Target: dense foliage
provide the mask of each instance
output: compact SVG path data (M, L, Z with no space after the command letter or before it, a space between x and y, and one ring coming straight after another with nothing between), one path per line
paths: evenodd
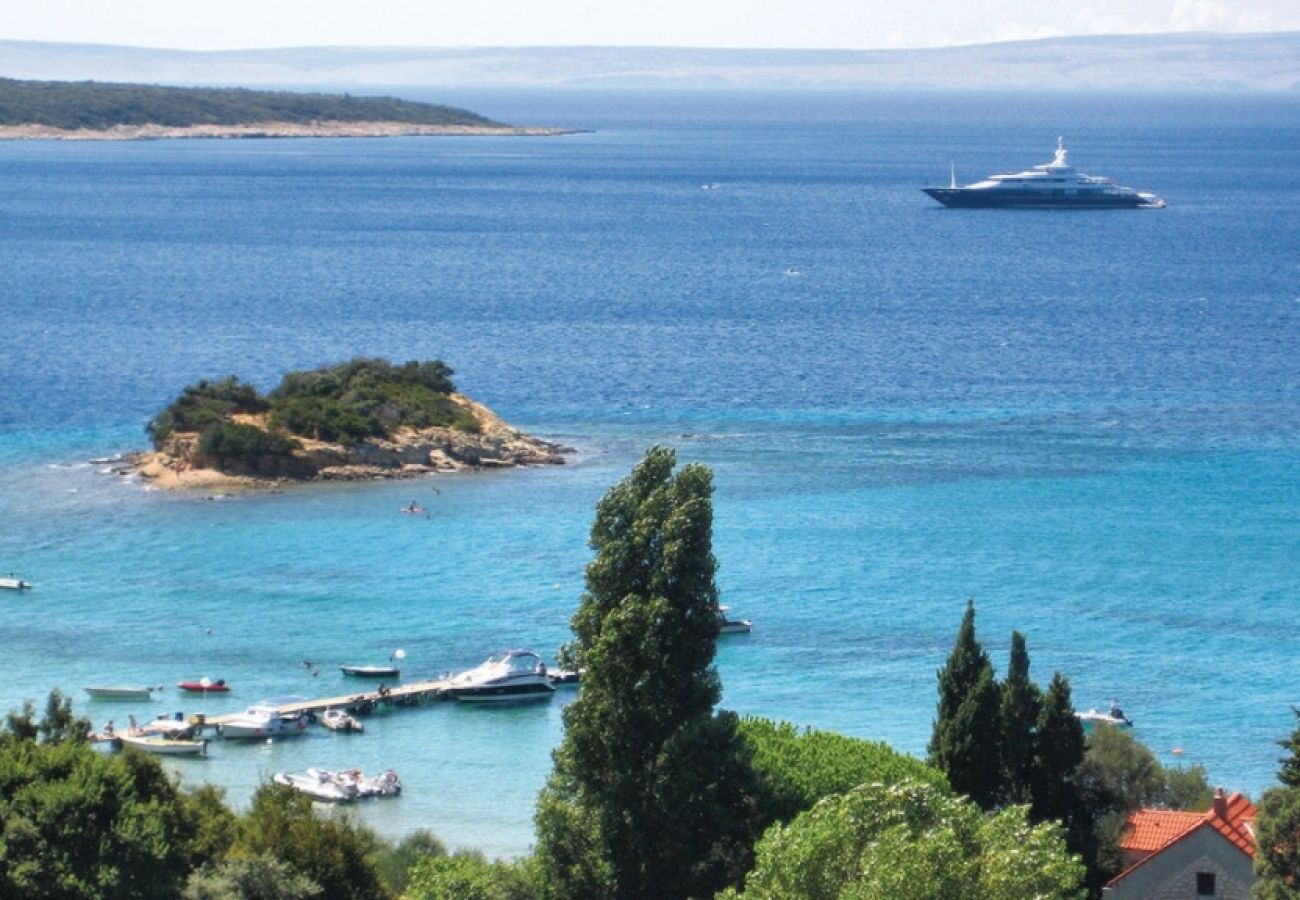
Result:
M158 125L170 127L197 125L245 125L271 122L308 123L319 121L362 122L397 122L411 124L461 126L491 126L499 123L459 108L380 97L221 88L189 88L117 83L29 81L0 78L0 125L38 124L61 129L107 129L117 125Z
M763 828L777 821L785 822L827 797L845 792L864 783L898 784L904 781L933 784L946 790L947 784L942 774L915 758L899 752L883 743L858 739L826 731L797 728L793 725L760 718L744 718L739 729L752 754L752 764L760 783L759 818Z
M597 554L586 570L587 589L572 622L575 639L573 654L586 670L580 695L564 710L565 738L555 754L555 768L540 798L537 816L537 859L547 895L562 899L703 897L739 880L747 868L755 833L755 779L735 715L712 712L721 690L712 662L719 628L712 538L712 473L701 465L687 465L674 475L675 456L669 448L653 447L626 480L612 488L599 503L589 542Z
M984 813L973 803L929 783L906 782L893 786L866 784L825 800L789 824L770 828L758 845L754 870L748 876L743 892L727 891L724 898L762 900L831 900L835 898L871 900L1027 900L1082 897L1083 866L1067 852L1060 830L1055 824L1030 825L1024 807L1012 806L995 813Z
M1255 870L1258 878L1253 895L1260 900L1300 900L1300 708L1292 708L1299 723L1290 736L1278 743L1288 752L1280 761L1279 779L1281 786L1267 790L1261 798L1256 819L1257 847Z
M968 601L954 646L943 668L938 671L939 699L929 749L929 763L945 774L954 790L969 797L984 809L992 808L1001 792L1001 729L999 725L1000 699L989 657L975 637L973 602Z
M410 873L410 882L402 900L531 900L539 894L529 860L513 863L501 861L487 861L481 853L459 852L455 854L429 857L417 863Z
M392 436L398 429L443 426L474 434L481 427L472 413L449 397L455 391L451 369L439 360L395 365L383 359L357 358L345 363L309 371L290 372L268 397L233 376L215 381L203 380L184 389L179 397L150 422L147 429L156 448L161 449L173 432L199 433L198 454L208 464L223 471L264 476L294 475L292 460L299 445L292 435L352 445L365 439ZM242 414L250 420L234 420Z

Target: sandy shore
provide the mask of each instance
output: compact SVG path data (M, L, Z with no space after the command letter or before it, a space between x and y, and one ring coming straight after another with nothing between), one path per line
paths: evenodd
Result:
M525 126L488 126L426 125L397 122L357 122L321 121L308 123L264 122L241 125L201 125L174 127L152 124L115 126L109 129L83 129L69 130L34 124L0 126L0 140L143 140L185 138L221 139L248 138L369 137L412 136L551 136L578 133L571 129Z

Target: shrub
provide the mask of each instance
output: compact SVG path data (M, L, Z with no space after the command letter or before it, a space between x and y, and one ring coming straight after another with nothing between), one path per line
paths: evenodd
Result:
M222 421L203 429L200 435L199 450L201 455L213 461L218 469L257 471L266 468L268 459L291 457L297 443L277 434L269 432L255 426Z
M206 428L225 421L234 413L259 413L268 410L268 402L250 385L240 382L234 375L214 382L203 380L184 389L179 397L148 424L147 429L156 449L160 447L172 432L199 432Z

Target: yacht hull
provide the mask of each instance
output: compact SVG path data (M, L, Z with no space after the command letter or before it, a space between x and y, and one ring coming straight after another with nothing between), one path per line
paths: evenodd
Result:
M1048 195L1027 196L1021 191L1007 191L977 190L961 188L922 188L924 192L945 206L951 208L1023 208L1046 209L1132 209L1156 205L1137 195L1052 196Z

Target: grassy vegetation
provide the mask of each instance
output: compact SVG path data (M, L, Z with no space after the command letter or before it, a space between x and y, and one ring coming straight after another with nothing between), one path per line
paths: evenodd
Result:
M243 125L271 122L307 123L322 120L347 122L378 121L428 125L467 126L492 126L500 124L460 108L406 101L395 98L218 88L187 88L115 83L29 81L0 78L0 125L35 124L64 129L107 129L117 125L158 125L172 127L199 125Z
M297 446L294 436L352 445L369 438L391 437L400 428L448 427L470 433L479 432L479 422L449 396L455 389L451 369L439 360L394 365L387 360L360 358L334 366L287 373L278 387L267 396L233 376L216 381L201 381L184 389L179 397L148 424L148 431L156 449L160 449L174 432L198 432L200 453L222 470L265 470L268 460L289 457ZM267 429L231 420L237 414L266 415Z

